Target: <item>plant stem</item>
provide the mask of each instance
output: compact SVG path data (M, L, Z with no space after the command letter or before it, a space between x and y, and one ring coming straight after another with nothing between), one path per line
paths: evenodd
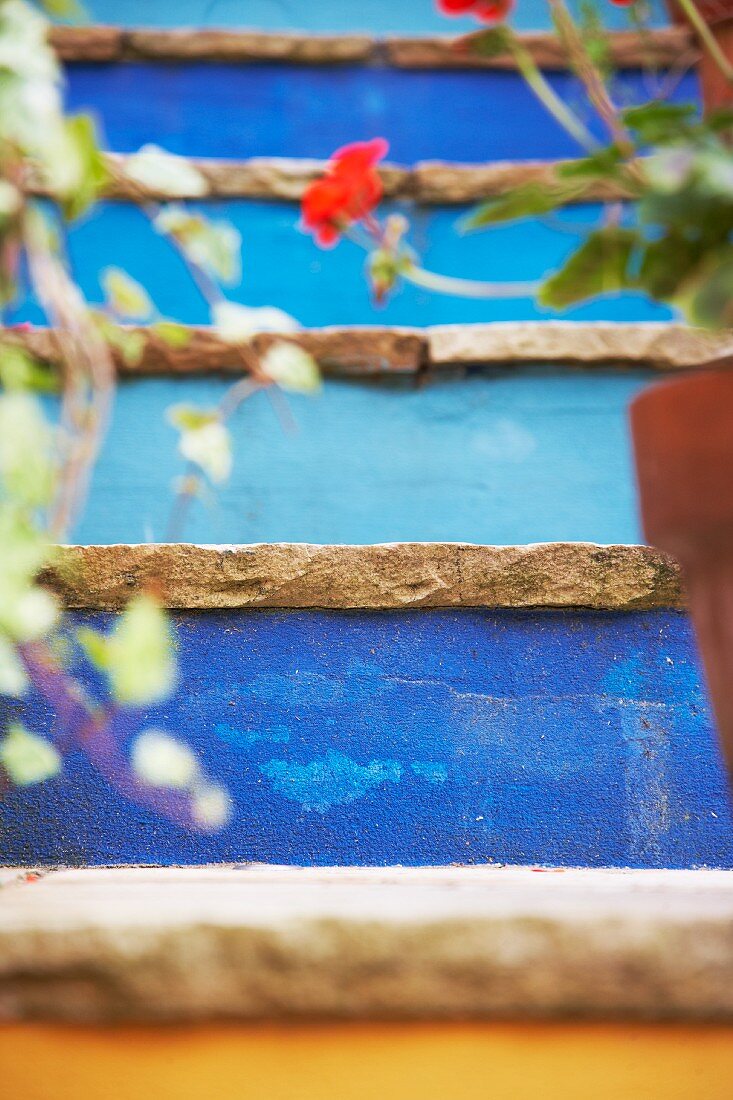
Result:
M701 15L693 0L678 0L679 4L687 18L696 31L700 39L723 74L729 82L733 83L733 66L727 59L710 28Z
M438 293L476 299L512 299L532 297L536 294L540 286L539 282L494 283L448 276L428 271L412 263L407 263L399 272L405 280L413 284Z
M577 75L585 87L588 97L606 126L612 139L626 156L633 156L634 146L629 134L622 122L617 109L611 98L602 75L586 47L584 40L564 0L549 0L556 28Z
M572 137L588 152L592 152L600 146L591 133L555 92L529 53L512 33L509 37L509 47L519 70L530 88L546 109L565 130Z

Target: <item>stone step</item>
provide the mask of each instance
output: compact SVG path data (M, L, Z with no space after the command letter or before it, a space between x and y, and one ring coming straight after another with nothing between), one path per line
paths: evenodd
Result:
M475 368L546 364L558 367L595 367L602 371L640 366L666 372L706 365L710 361L733 353L733 331L711 332L672 322L602 322L525 321L458 325L433 325L422 328L366 326L313 329L287 334L286 338L312 353L326 376L361 378L400 376L425 376ZM132 363L116 353L116 367L122 378L240 376L248 370L240 350L218 337L213 328L187 326L190 332L185 346L171 347L150 327L135 328L144 339L139 359ZM1 329L4 339L11 339L48 365L57 366L61 360L55 330L36 326ZM282 336L264 333L251 339L255 352L263 354Z
M265 62L291 63L301 65L378 64L410 69L450 69L517 70L516 61L508 55L485 57L457 47L455 35L398 37L357 34L330 35L231 28L217 29L182 27L129 28L105 25L55 26L50 37L62 61L102 63L132 61L260 63ZM641 31L614 31L609 34L609 52L616 69L675 67L682 59L695 60L697 55L692 33L687 28L677 26ZM542 69L561 71L570 69L566 52L556 35L548 31L519 31L519 41Z
M252 866L244 868L149 869L57 871L40 879L10 881L0 892L0 1019L109 1023L218 1019L263 1020L423 1020L551 1019L729 1021L733 1018L733 874L725 872L571 870L538 874L527 868L313 869Z
M733 867L733 824L723 771L674 565L651 550L637 547L549 546L525 547L428 546L338 547L276 546L221 548L185 546L75 547L65 550L54 583L71 608L69 625L108 628L124 601L154 576L173 615L180 678L173 696L159 706L120 715L111 732L125 747L143 729L163 729L189 744L211 777L228 791L232 809L229 824L211 834L179 827L159 816L154 796L132 804L101 779L95 763L80 754L69 756L63 776L44 785L11 792L1 809L4 861L17 865L200 864L250 861L321 865L518 863L574 866ZM56 719L47 704L34 693L23 702L24 719L31 729L53 732ZM78 662L79 675L94 695L94 680Z

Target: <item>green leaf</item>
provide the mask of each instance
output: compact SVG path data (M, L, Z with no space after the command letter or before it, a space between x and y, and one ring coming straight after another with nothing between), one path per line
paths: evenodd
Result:
M502 195L494 197L484 202L461 223L462 230L474 230L501 222L511 221L544 214L579 198L587 188L587 184L583 182L562 183L543 185L532 183L516 187Z
M34 579L49 557L49 545L43 533L36 528L26 506L12 500L0 502L0 630L11 640L21 643L33 641L47 634L56 623L59 611L57 601L46 591L34 585Z
M212 421L197 428L182 431L179 442L179 450L182 456L203 471L214 484L221 484L228 480L233 464L230 433L224 424L217 420Z
M77 630L77 640L92 665L101 671L107 671L110 666L110 656L109 637L87 627L82 627Z
M300 324L290 315L275 307L266 307L252 308L231 301L221 300L215 304L212 313L212 321L220 338L226 342L234 344L245 343L258 333L273 332L284 334L299 331Z
M691 130L689 123L693 121L697 113L697 108L692 104L676 104L661 100L656 100L621 111L621 117L628 129L632 130L642 145L656 145L679 141L683 135Z
M48 15L52 17L62 19L68 21L82 21L87 19L87 14L83 5L77 0L40 0L41 5Z
M709 255L682 287L675 303L683 310L689 323L698 326L712 329L733 327L733 245L729 245Z
M167 697L173 687L176 672L169 626L166 615L153 598L147 595L139 595L132 600L108 640L108 675L112 692L116 700L123 705L142 705L157 702Z
M22 696L26 691L29 685L28 676L15 648L8 638L0 633L0 694L17 697Z
M145 289L124 271L115 267L108 267L102 272L101 281L109 306L115 314L123 318L142 321L148 319L155 309Z
M201 827L207 830L215 831L226 825L231 816L231 800L227 792L223 787L208 783L200 784L194 791L193 800L193 817Z
M127 178L136 183L146 191L158 197L187 198L203 197L208 194L209 186L205 178L187 159L172 154L153 144L149 144L126 159L124 171Z
M43 393L53 393L58 392L60 385L58 373L47 364L36 359L22 347L9 342L0 343L0 383L7 391L22 391L31 390Z
M701 260L704 252L701 242L689 239L673 229L668 234L646 244L642 256L638 279L640 286L652 297L658 300L669 300L675 295L680 285Z
M77 218L93 204L105 188L109 178L109 173L100 149L94 121L89 115L81 114L64 119L64 146L60 154L63 159L63 165L57 165L55 191L60 196L65 217L70 220Z
M210 220L199 213L193 213L178 205L172 205L163 209L154 220L155 227L159 233L173 238L191 262L227 284L238 282L241 276L241 234L227 222Z
M50 502L55 482L55 468L53 452L54 436L37 400L25 392L14 390L0 396L0 480L6 492L16 500L32 508L40 507Z
M183 348L189 345L192 339L193 334L191 328L176 322L166 321L160 321L150 326L150 331L170 347L175 349L179 348Z
M282 341L274 344L263 357L260 368L284 390L312 395L321 388L321 377L318 365L312 355L297 345L289 342Z
M218 411L210 409L206 409L193 405L180 403L169 407L166 411L166 418L171 425L181 431L187 431L196 430L218 420Z
M593 232L558 272L549 277L542 286L538 298L541 304L554 309L563 309L580 301L626 288L632 284L629 273L629 265L633 250L638 240L637 231L616 227L610 227Z
M0 762L12 782L19 786L30 786L47 780L59 774L62 766L62 760L56 749L49 741L30 732L21 723L12 723L8 728L7 736L0 742Z
M148 729L139 734L133 744L131 752L132 766L137 775L148 785L183 790L190 789L198 779L200 771L197 758L190 748L162 731L155 729Z
M513 38L511 30L504 25L499 25L489 29L476 32L463 37L460 43L471 52L485 58L495 58L511 52L512 48Z

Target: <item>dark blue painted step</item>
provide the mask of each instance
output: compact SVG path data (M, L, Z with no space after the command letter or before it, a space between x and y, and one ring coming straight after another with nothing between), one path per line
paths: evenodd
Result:
M409 34L461 32L476 29L475 19L447 19L438 12L435 0L361 0L349 2L342 0L125 0L124 5L117 0L85 0L85 7L92 20L129 26L174 26L245 27L272 30L300 29L315 32L340 32L360 31ZM550 29L551 23L547 0L519 0L511 19L511 25L518 29ZM605 0L601 0L597 5L599 16L607 27L623 29L631 26L627 11ZM663 0L650 0L651 20L656 26L668 22ZM577 13L582 8L578 0L570 0L570 8Z
M242 233L243 273L241 284L226 291L229 297L249 305L275 305L287 311L306 327L365 324L422 326L434 324L563 317L581 320L639 321L669 319L671 311L636 294L610 295L560 314L540 309L531 298L472 300L441 295L404 285L383 308L374 307L364 275L365 252L348 240L326 253L298 229L299 209L294 203L239 200L203 206L214 217L225 217ZM466 211L455 207L420 208L388 204L383 210L403 209L412 221L410 240L428 268L446 274L493 281L532 281L557 268L602 215L602 208L594 204L572 207L546 223L535 219L465 236L459 234L459 221ZM142 211L126 203L105 203L70 233L70 250L76 276L91 301L100 301L99 274L109 265L120 266L144 283L162 314L193 324L209 323L209 313L182 262L167 241L156 235ZM29 304L16 311L13 319L43 322L41 310Z
M93 775L81 757L72 758L64 777L13 795L1 806L2 859L7 863L196 863L249 860L301 864L435 864L483 862L654 867L733 866L733 829L719 755L702 690L689 623L682 613L666 611L627 613L420 610L407 612L191 612L177 615L181 685L172 701L119 727L120 737L151 725L173 732L190 742L212 774L229 787L234 801L234 821L221 835L194 837L121 800ZM53 719L36 700L25 715L30 727L47 731ZM107 616L76 614L76 622L105 623Z
M375 67L303 67L294 65L160 64L70 64L67 100L72 108L92 108L101 118L108 149L128 153L151 141L184 155L235 158L255 156L326 157L344 143L383 135L390 142L392 159L407 164L424 159L463 161L547 159L579 155L578 145L549 117L517 72L454 72L408 71ZM619 105L643 102L660 93L667 80L665 75L626 71L619 75L614 94ZM589 120L591 129L600 137L604 129L585 102L578 81L566 72L547 75L555 90ZM698 92L695 74L687 73L677 82L670 97L673 102L695 101Z
M251 399L232 422L236 458L231 482L217 490L214 506L196 502L182 536L193 541L223 543L284 541L367 543L389 541L469 541L507 544L551 540L637 542L639 535L625 414L627 403L650 376L648 372L570 372L553 368L512 369L416 386L412 380L388 385L328 380L320 397L288 397L298 428L296 435L285 434L264 394ZM181 400L212 408L220 399L228 383L217 380L145 380L121 385L111 431L95 475L89 507L75 537L91 544L165 539L174 479L182 472L174 431L165 421L165 409Z

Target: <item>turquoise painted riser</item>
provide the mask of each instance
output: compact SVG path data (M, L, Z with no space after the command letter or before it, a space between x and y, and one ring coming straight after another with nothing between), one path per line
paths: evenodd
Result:
M309 0L123 0L85 0L85 7L94 21L133 26L222 26L259 28L271 30L300 29L316 32L338 32L367 31L373 33L448 33L475 29L478 23L471 19L447 19L439 14L434 0ZM510 23L517 29L544 29L550 26L547 0L519 0ZM598 0L598 11L606 26L623 29L630 26L627 10L614 6L609 0ZM666 11L662 0L651 0L652 20L656 25L666 22ZM580 6L571 0L571 6L576 12Z
M130 715L115 728L122 740L151 725L173 731L193 746L212 775L227 785L235 801L232 824L220 834L202 838L167 823L115 795L78 755L72 755L64 778L12 795L0 805L0 850L5 863L194 863L255 860L301 864L438 864L495 861L528 864L733 867L733 829L720 760L700 684L689 624L683 614L671 612L622 613L445 611L407 612L204 612L177 615L181 685L173 700L147 713ZM33 729L48 730L54 719L34 701L23 713Z
M284 432L267 398L260 394L247 403L232 423L235 457L232 479L217 491L213 505L196 502L182 534L186 540L214 543L285 541L364 543L387 541L468 541L505 544L553 540L636 542L640 539L626 426L626 404L648 378L642 373L576 373L541 367L431 384L419 389L411 382L389 385L330 380L319 397L289 399L298 430L294 436ZM181 400L212 408L223 394L225 382L149 380L121 385L112 428L95 475L87 514L74 536L79 542L164 541L174 479L182 473L175 432L165 422L165 408Z
M383 135L390 143L392 160L408 164L421 159L468 161L545 158L577 156L583 151L548 115L518 73L497 71L409 71L377 66L303 66L283 64L172 64L127 62L116 64L70 64L68 96L70 107L96 110L103 122L108 147L120 152L133 151L151 140L184 155L232 158L255 156L326 157L344 143ZM669 84L668 74L627 71L620 73L612 93L620 106L646 101ZM607 140L605 129L586 102L577 79L566 72L547 74L551 84L573 107L600 139ZM669 97L672 102L695 101L698 85L693 72L682 74Z
M559 314L539 308L531 298L479 301L435 294L405 285L382 309L373 305L364 275L364 252L351 242L342 242L335 250L324 252L298 228L299 212L296 204L242 201L206 205L211 215L225 217L240 230L243 243L243 274L241 284L226 290L231 298L252 305L276 305L292 314L304 326L377 324L423 326L433 324L564 317L569 319L629 321L669 319L671 311L636 294L610 295ZM602 213L597 205L570 208L551 225L532 220L461 237L457 225L464 211L454 208L404 208L413 222L411 239L427 267L439 272L471 278L504 281L539 280L547 272L557 269ZM71 255L79 282L92 301L100 301L99 274L107 266L116 264L144 283L162 314L191 323L208 323L208 312L183 264L169 244L154 233L144 215L130 204L106 204L70 233ZM17 320L43 321L41 311L28 303L12 315Z

